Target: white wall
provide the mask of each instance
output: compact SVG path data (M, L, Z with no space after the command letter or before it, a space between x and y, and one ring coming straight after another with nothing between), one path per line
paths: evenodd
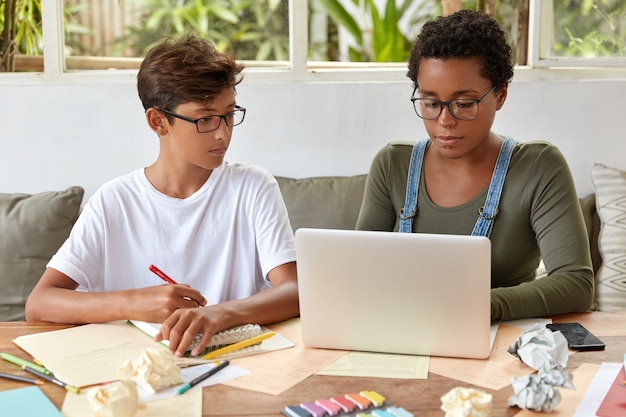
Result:
M19 192L32 193L82 185L88 197L103 182L134 169L150 164L157 154L157 137L146 127L142 108L137 97L134 76L125 80L112 82L50 83L29 82L18 85L0 81L0 193ZM232 161L262 165L274 174L294 177L357 174L367 172L372 157L381 146L390 140L416 140L425 137L425 132L408 99L411 93L410 81L380 82L306 82L264 83L247 80L238 88L238 102L248 109L246 121L236 129L227 158ZM507 102L496 118L494 130L522 141L547 139L559 146L569 162L581 197L591 192L590 168L595 161L626 169L626 136L622 124L626 116L626 79L600 80L549 80L516 78L510 87Z

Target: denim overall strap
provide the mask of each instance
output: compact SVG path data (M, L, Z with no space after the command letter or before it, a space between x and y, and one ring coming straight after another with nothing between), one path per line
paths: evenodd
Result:
M407 233L411 233L413 220L417 214L417 206L420 177L425 151L429 141L428 139L417 142L414 146L412 152L407 180L407 184L404 208L401 210L400 217L399 232Z
M471 234L473 236L482 236L489 237L492 229L494 220L498 213L498 208L502 191L512 152L517 142L512 137L506 137L504 142L501 147L489 187L486 201L479 211L479 217Z

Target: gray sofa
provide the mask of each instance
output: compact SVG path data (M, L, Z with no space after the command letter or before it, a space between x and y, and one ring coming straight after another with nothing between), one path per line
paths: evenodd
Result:
M15 193L11 194L0 194L0 279L2 283L0 294L0 321L16 321L24 319L24 304L31 290L41 276L48 261L68 236L81 208L84 191L82 187L71 187L62 191L53 191L34 194Z
M0 321L24 320L24 303L30 291L42 274L47 262L67 237L79 213L83 196L83 188L71 187L63 191L34 194L0 194L0 273L3 289L0 293ZM290 221L294 231L301 227L347 229L354 229L360 208L367 175L318 177L299 179L276 177L289 213ZM597 244L600 227L600 220L597 213L594 194L580 200L590 238L594 268L596 273L601 263L601 259Z
M314 177L299 179L276 177L288 210L291 224L294 231L301 227L347 229L354 229L360 208L367 176L364 174L353 176ZM596 277L602 261L598 245L601 221L596 208L595 194L592 194L579 200L583 214L589 239L594 271ZM592 308L597 309L597 298Z
M294 231L302 227L321 228L354 229L360 208L367 176L365 174L353 176L316 177L299 179L276 177L288 210L291 224ZM590 242L594 271L597 272L602 260L598 248L598 238L600 230L600 219L596 210L595 195L592 194L580 200Z

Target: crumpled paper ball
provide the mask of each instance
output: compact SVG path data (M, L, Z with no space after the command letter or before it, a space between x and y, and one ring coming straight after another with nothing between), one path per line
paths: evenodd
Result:
M553 332L544 326L536 324L531 328L520 335L517 339L514 345L508 348L508 352L519 358L524 363L536 370L543 369L547 364L552 368L557 368L562 369L566 367L569 355L567 341L561 332Z
M126 361L122 366L119 372L122 379L131 379L148 392L154 393L163 388L184 382L181 376L181 370L176 364L176 358L169 350L158 348L145 348L139 357L135 359Z
M135 381L129 380L122 380L113 383L102 385L92 389L87 392L87 397L95 417L133 417L138 409L146 407L138 397Z
M571 373L556 369L552 369L545 367L536 374L515 378L512 381L512 385L515 395L511 396L508 401L508 405L535 411L539 411L548 412L552 411L561 399L560 392L553 387L562 387L570 389L574 389Z
M480 390L472 388L456 387L441 397L442 404L441 409L446 412L445 417L490 417L492 409L492 395Z
M562 370L567 366L568 354L567 341L560 332L554 332L540 325L536 325L519 336L514 345L509 347L508 351L530 367L537 370L536 374L521 377L513 378L511 383L515 394L508 399L508 405L535 411L551 412L561 400L561 394L553 387L562 387L574 390L571 373Z

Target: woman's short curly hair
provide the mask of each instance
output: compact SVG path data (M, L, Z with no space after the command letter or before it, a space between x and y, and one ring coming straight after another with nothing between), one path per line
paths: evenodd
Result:
M424 25L412 49L408 65L408 71L407 76L413 81L414 87L417 87L417 78L420 64L422 60L429 58L441 59L478 57L482 62L481 76L490 80L497 89L505 86L513 78L512 50L506 39L506 35L495 20L485 13L469 10L462 10L447 16L440 16L436 20L428 22Z

